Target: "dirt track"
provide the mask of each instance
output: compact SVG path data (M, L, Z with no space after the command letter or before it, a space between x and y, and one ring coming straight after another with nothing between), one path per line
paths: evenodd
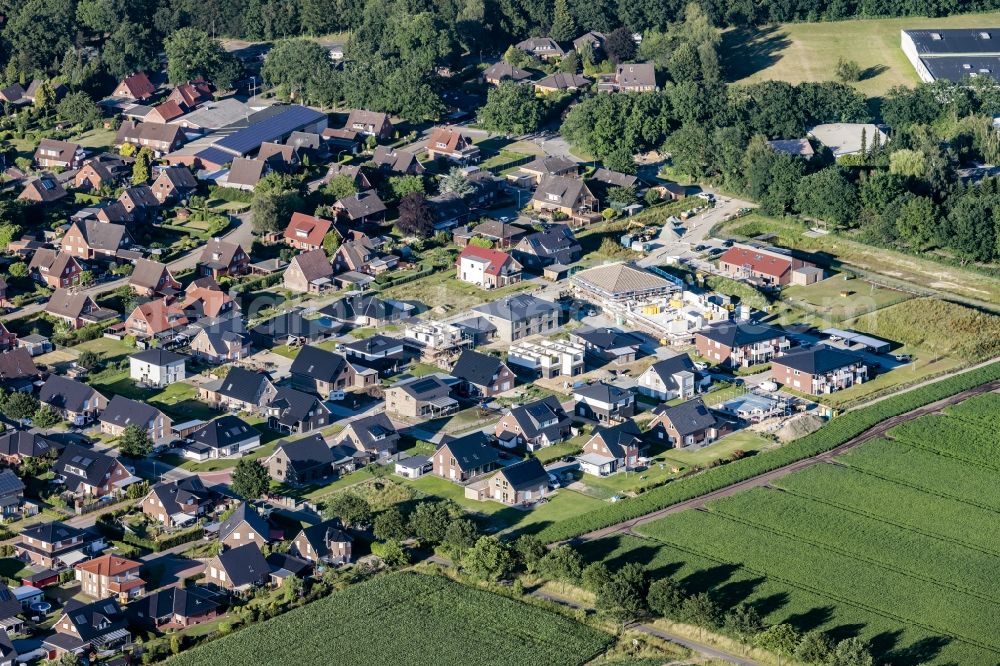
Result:
M870 440L881 436L898 424L936 412L946 407L963 401L973 396L1000 389L1000 380L995 380L888 419L879 423L848 441L828 451L798 461L687 501L681 502L645 515L582 535L571 541L577 543L590 541L622 533L626 533L639 526L687 509L701 509L707 502L758 487L765 486L777 479L821 462L828 462L837 456Z

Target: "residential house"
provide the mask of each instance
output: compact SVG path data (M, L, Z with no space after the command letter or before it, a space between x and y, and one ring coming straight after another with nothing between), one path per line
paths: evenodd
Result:
M79 284L80 278L83 268L79 261L71 254L46 248L39 248L34 253L28 267L32 279L53 289L66 288Z
M352 554L352 537L343 530L339 520L334 519L304 527L290 543L290 553L315 563L323 563L333 565L347 564L351 562Z
M372 160L378 170L395 175L422 175L426 169L418 160L415 153L402 149L397 149L386 146L380 146L375 149Z
M243 501L236 508L219 526L218 539L226 548L235 548L248 544L264 544L271 541L271 529L268 521L257 512L248 502Z
M452 127L437 127L430 134L426 146L427 156L431 159L443 158L463 165L478 162L480 155L480 150L468 137L462 134L460 130Z
M482 432L478 431L440 444L433 456L433 473L457 483L464 483L494 470L498 465L500 452L489 444L489 436Z
M0 352L0 384L9 391L33 392L41 374L27 349L13 346L18 342L16 336L0 323L0 342L7 351Z
M424 476L432 471L433 465L430 458L426 456L419 455L405 458L397 459L394 464L394 474L403 478L414 479Z
M54 460L64 448L62 444L37 431L9 430L0 436L0 461L8 465L19 465L25 460L35 458L43 458Z
M136 122L132 120L124 120L119 128L113 144L118 148L127 143L134 144L137 148L148 147L154 154L158 158L175 151L182 147L186 140L182 127L176 124L169 124L149 122Z
M146 582L140 576L141 562L110 554L105 554L75 565L75 579L81 583L81 593L95 599L115 598L121 603L126 603L144 595L146 590Z
M111 167L103 162L92 160L82 166L73 177L73 184L75 188L83 190L99 190L103 187L112 187L117 179L114 172Z
M250 342L249 337L240 331L223 329L216 327L202 328L191 341L191 352L194 357L213 363L222 363L240 360L249 356L250 352Z
M131 634L128 629L128 618L115 599L102 599L86 604L71 598L65 604L60 615L53 626L54 632L43 639L42 648L47 651L49 660L59 660L63 655L70 653L84 656L92 652L101 653L113 653L131 644Z
M399 416L415 418L436 418L450 414L458 410L458 402L450 396L451 388L438 377L430 375L423 377L412 378L396 382L385 390L385 412Z
M554 264L567 266L579 260L582 255L582 249L570 228L565 225L551 225L542 231L536 232L528 235L518 241L511 253L525 268L537 271Z
M488 496L494 500L511 506L528 505L541 501L548 495L549 487L549 475L536 457L529 458L501 468L487 483L484 489Z
M138 296L152 297L156 295L173 296L182 289L181 285L175 278L167 266L159 262L146 259L137 259L128 284Z
M256 413L262 413L278 392L269 376L264 373L255 372L238 366L232 366L223 379L199 387L199 397L215 408L236 412L241 411Z
M554 340L544 339L537 343L522 340L511 345L508 352L507 363L528 372L534 378L552 379L561 375L571 377L583 374L585 367L585 348L581 345Z
M269 581L271 570L260 548L257 543L249 543L220 552L206 564L205 577L206 582L213 583L226 590L241 592L264 585Z
M112 205L104 208L98 215L98 219L104 222L113 222L117 220L123 222L140 220L151 221L155 218L160 205L149 185L142 184L137 186L127 187L123 190L117 201L120 207ZM114 220L109 211L114 211Z
M541 60L546 61L563 57L566 53L559 44L553 39L549 37L533 37L514 44L516 48L526 52Z
M515 407L502 417L495 427L494 433L501 445L507 448L523 448L531 452L564 441L570 437L572 432L572 423L568 414L555 396L549 396L543 399Z
M9 104L14 104L23 100L25 91L23 87L18 83L15 83L5 88L0 89L0 100Z
M597 92L651 92L657 89L655 70L653 63L624 63L617 66L614 74L599 76Z
M386 140L392 138L393 126L387 113L374 112L363 110L352 110L349 114L347 121L344 128L368 136L374 136L380 140Z
M301 293L319 293L329 289L333 286L332 279L335 271L323 248L303 252L293 257L282 275L284 288Z
M47 204L56 202L66 197L68 194L61 183L53 176L49 174L42 174L41 176L32 179L27 182L16 199L33 203Z
M186 375L184 367L188 357L166 350L153 348L142 351L129 356L129 375L134 382L143 386L150 386L156 388L164 388L183 380Z
M210 422L193 433L188 438L190 442L189 446L204 452L207 458L223 458L243 454L258 448L261 444L260 433L250 425L238 417L231 415L224 415Z
M144 123L151 123L166 124L184 115L184 109L177 102L168 99L152 108L142 119Z
M0 473L0 515L5 520L19 518L25 505L24 493L25 484L12 469L3 469ZM0 603L0 627L3 626L3 618L2 603ZM37 512L37 506L32 510Z
M648 302L671 294L679 290L678 284L652 272L639 267L629 262L617 262L594 267L578 272L571 278L571 282L577 292L583 295L585 299L601 303Z
M294 145L265 142L261 146L255 159L266 162L273 169L280 172L287 173L293 172L299 163L298 151Z
M586 48L590 48L599 57L602 53L606 37L605 34L597 31L589 31L573 41L574 50L582 54Z
M161 205L170 202L186 199L197 187L197 183L189 168L182 166L173 166L161 168L151 187L154 196Z
M789 348L790 343L782 330L763 324L727 321L703 329L695 334L696 353L712 362L729 367L735 368L770 362L775 356Z
M88 219L72 223L63 238L60 245L61 251L85 260L104 259L112 259L116 257L120 249L130 245L132 241L124 225L104 223L94 219Z
M343 298L321 309L320 313L335 321L362 327L383 326L398 323L412 316L414 308L411 304L390 299L382 299L373 294L360 294Z
M283 238L286 244L298 250L309 251L322 249L324 239L332 227L332 222L322 218L298 212L294 212L283 234Z
M490 241L494 247L502 249L509 249L529 234L528 230L516 225L499 220L487 219L471 229L467 226L457 229L453 233L454 242L461 247L467 246L472 238L480 238Z
M42 138L34 154L34 165L39 168L49 168L74 169L79 168L82 164L85 154L81 145L77 143L63 141L47 138Z
M328 183L336 177L343 176L350 180L358 190L363 190L372 189L373 185L360 165L336 164L331 164L328 168L327 172L322 181L324 185Z
M385 413L381 412L348 422L341 434L338 444L342 445L349 444L358 450L366 453L374 460L380 460L393 455L397 452L400 436L392 422Z
M404 344L402 339L385 336L380 334L347 343L342 343L340 348L346 356L348 363L352 364L354 376L354 385L360 387L367 387L377 382L378 373L387 376L396 373L404 360L403 356ZM364 370L369 369L376 371L374 376Z
M240 309L238 303L211 278L205 278L197 279L189 285L185 293L185 298L179 307L187 318L196 321L207 318L213 323L221 323L225 321L231 321L242 330L243 322L237 316Z
M645 448L641 431L634 421L630 419L613 427L598 426L577 457L581 471L596 476L605 476L636 467L639 463L639 458Z
M19 615L26 610L16 594L5 582L0 584L0 635L0 665L7 666L12 666L16 663L17 655L11 642L11 636L24 633L26 629L24 620Z
M355 372L344 356L318 347L307 345L299 351L290 368L291 386L302 391L315 394L325 399L329 398L333 392L347 390L355 385Z
M617 423L633 418L635 411L635 399L631 391L600 381L573 389L573 396L576 402L575 411L579 416L603 423Z
M719 270L734 279L750 281L767 287L784 286L792 283L793 275L796 270L814 266L815 265L787 254L749 246L735 245L724 252L719 258Z
M687 400L694 397L697 389L696 376L696 370L693 361L685 352L660 361L656 362L638 377L638 392L643 395L655 398L664 401L671 401L679 398Z
M136 426L144 430L155 443L171 436L171 420L160 410L147 403L135 401L116 393L100 416L101 433L115 437L120 437L128 426Z
M571 92L575 92L589 87L592 81L584 76L575 73L561 72L557 72L532 83L535 92L544 95L555 93Z
M460 391L469 396L490 398L514 388L516 380L514 373L509 368L499 357L484 354L471 350L463 351L451 372L453 376L461 380Z
M649 425L649 431L655 434L656 438L667 442L677 448L694 445L704 445L712 442L728 432L729 426L726 422L718 418L715 413L706 406L701 398L695 398L673 406L661 405L654 409L654 418Z
M79 498L90 497L96 498L123 493L127 486L139 481L118 459L90 449L86 449L71 443L65 448L53 467L56 476L62 480L66 489Z
M181 84L175 87L168 96L166 101L171 101L176 103L186 111L192 111L203 103L212 101L213 97L211 86L203 80L196 80L194 81Z
M335 322L329 322L322 318L306 319L302 310L296 309L266 320L255 326L249 331L251 342L255 347L269 349L279 345L297 345L320 341L337 335L343 327Z
M371 239L360 233L354 238L344 241L337 249L332 260L334 271L338 273L349 271L365 274L378 275L397 266L399 259L394 255L382 254Z
M199 260L199 275L208 276L216 280L223 276L242 275L247 272L250 260L248 254L239 244L225 241L218 238L214 238L205 245Z
M269 163L263 160L236 156L232 161L229 171L223 178L224 184L227 187L244 191L252 191L269 170Z
M345 154L356 155L360 152L362 145L361 134L351 129L341 128L336 129L328 128L322 132L321 137L330 153L336 156L338 160ZM340 165L335 164L331 166L330 170L333 171Z
M186 587L172 586L161 589L133 602L128 605L127 612L131 622L145 629L165 632L171 630L178 630L212 621L218 616L220 605L211 592L201 586L191 585Z
M504 81L511 81L518 83L529 81L532 77L531 73L525 70L515 67L503 60L495 63L483 71L482 78L484 82L493 85L498 85Z
M112 92L111 97L128 99L137 102L142 102L150 98L155 94L156 90L147 75L143 72L137 72L125 77Z
M155 337L165 332L178 330L188 325L190 322L181 305L177 303L168 303L165 298L146 302L136 307L125 322L125 331L130 335L144 339Z
M587 353L597 360L619 364L626 364L635 361L639 354L643 340L634 334L617 329L605 327L601 328L581 327L570 331L570 341L583 346Z
M814 395L822 395L845 389L868 380L868 367L864 357L857 353L841 350L824 345L801 351L787 353L772 359L771 377L774 381L798 391Z
M533 187L541 183L548 177L553 176L574 177L578 175L578 164L574 161L562 156L542 156L521 166L514 172L507 176L508 180L522 187Z
M355 193L336 202L334 208L353 224L358 225L379 223L384 220L387 208L374 190L369 190Z
M584 182L580 179L561 176L546 176L538 186L532 198L531 203L533 210L557 217L562 216L571 220L577 224L585 224L595 220L599 217L598 202Z
M60 570L85 559L104 548L103 540L91 533L57 521L32 525L23 529L18 540L14 546L17 557L35 566Z
M810 141L806 138L800 138L796 139L782 139L768 140L767 143L776 152L795 157L801 158L808 161L815 155L815 151Z
M282 441L277 444L273 453L263 461L271 478L280 483L297 484L309 484L325 479L332 474L333 457L330 447L318 432L313 435L292 441Z
M170 528L186 525L213 511L219 498L218 494L206 488L198 475L174 481L159 483L153 486L141 503L142 513L165 527Z
M268 427L273 430L288 434L305 433L331 424L330 411L319 398L314 395L286 387L279 387L274 397L266 406L265 412L268 418Z
M87 294L83 292L75 292L67 289L57 288L50 297L44 308L46 313L63 320L73 329L78 329L88 324L94 323L115 316L115 312L99 308L94 300Z
M499 250L488 249L468 244L462 251L456 260L457 272L458 279L478 286L485 289L501 288L521 281L522 265L508 254Z
M97 417L108 405L108 400L90 386L81 382L51 373L39 390L39 402L55 410L61 417L76 426L84 426L94 421Z
M607 169L602 167L597 169L588 180L592 186L592 191L601 199L610 202L609 193L612 188L625 188L637 192L642 185L637 176L623 173Z
M474 308L473 310L497 328L497 336L502 342L510 343L525 337L552 331L558 327L560 309L558 305L527 294L519 294L505 297Z
M472 215L471 210L463 197L455 193L447 192L427 197L426 201L431 213L434 229L439 231L451 229L459 225L467 223Z
M432 362L457 356L463 349L471 346L471 341L464 334L463 330L456 325L431 321L418 320L404 329L404 338L408 347L415 348L420 351L422 360Z

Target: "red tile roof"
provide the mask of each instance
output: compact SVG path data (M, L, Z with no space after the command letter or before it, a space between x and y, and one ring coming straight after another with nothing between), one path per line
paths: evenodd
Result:
M320 247L325 236L329 231L332 225L331 221L297 212L292 215L289 223L284 232L284 238L290 241L301 243L307 243L316 247Z
M719 258L720 264L727 264L740 267L749 267L753 272L778 278L794 268L794 262L792 258L759 251L753 248L737 247L731 247Z
M502 268L507 262L512 261L512 257L508 254L499 250L483 248L476 246L469 245L464 248L457 261L460 263L463 258L472 257L490 262L484 273L491 275L499 275Z

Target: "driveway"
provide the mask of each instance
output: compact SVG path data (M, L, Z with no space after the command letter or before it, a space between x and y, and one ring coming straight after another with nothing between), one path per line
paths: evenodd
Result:
M712 227L729 217L735 215L740 208L753 207L751 203L743 200L717 195L715 207L688 220L676 229L683 230L680 238L675 240L672 231L665 226L661 231L660 239L654 242L655 247L648 255L637 262L642 266L654 266L668 264L675 258L694 259L697 255L692 249L706 240Z

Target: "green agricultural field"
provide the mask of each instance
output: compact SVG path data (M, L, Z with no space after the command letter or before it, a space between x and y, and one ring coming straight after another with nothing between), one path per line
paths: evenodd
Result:
M729 79L735 81L785 80L791 83L834 80L836 65L840 59L857 61L863 71L862 80L852 85L868 97L880 97L893 86L901 85L914 86L920 79L900 49L900 30L912 28L952 28L992 26L996 24L996 14L965 14L938 18L917 17L786 24L751 31L731 30L724 33L722 49L723 63Z
M215 666L219 664L238 664L319 666L334 662L348 664L397 664L437 666L451 665L518 666L528 663L550 666L575 666L590 661L610 645L613 637L548 611L442 578L410 573L399 573L379 578L332 595L268 621L247 628L168 660L171 666Z
M822 629L839 638L858 634L886 663L989 664L1000 662L1000 639L994 619L1000 615L1000 583L993 579L1000 564L1000 503L995 490L1000 481L1000 464L995 462L995 433L1000 396L988 393L947 410L893 427L886 439L872 441L836 459L838 464L820 464L775 481L772 485L708 503L705 511L685 511L637 528L640 540L610 539L587 545L585 557L615 564L631 559L647 562L654 576L670 575L693 591L710 590L725 607L742 600L756 605L769 622L789 622L801 630Z
M838 274L812 285L804 286L788 286L782 289L781 295L782 300L797 308L816 315L832 324L868 313L912 298L911 294L877 285L863 280L844 280L843 275Z

